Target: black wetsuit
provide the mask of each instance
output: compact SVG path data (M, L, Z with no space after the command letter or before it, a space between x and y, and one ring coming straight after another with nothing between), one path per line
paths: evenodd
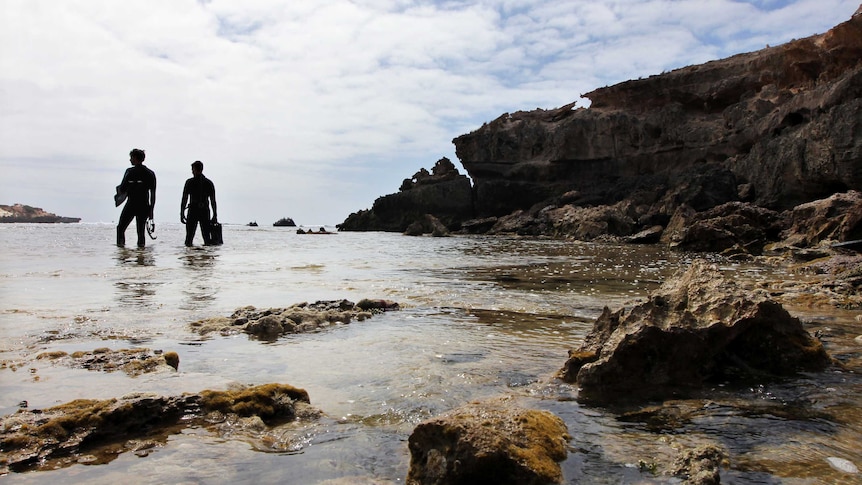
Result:
M215 201L215 190L213 182L202 175L187 179L184 186L183 195L188 195L189 199L188 212L186 218L186 233L185 246L191 246L195 235L197 224L200 224L202 237L205 245L211 244L210 213L210 198Z
M146 222L152 210L155 201L156 177L153 171L143 165L137 165L127 169L118 190L127 194L127 201L121 213L117 228L117 245L122 247L125 243L125 232L132 220L136 218L137 240L137 247L144 247L146 242L145 237ZM151 189L153 193L153 200L150 200L150 193Z

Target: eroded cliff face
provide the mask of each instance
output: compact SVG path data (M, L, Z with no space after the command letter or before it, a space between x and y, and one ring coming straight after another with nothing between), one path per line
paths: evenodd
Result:
M371 209L358 211L349 215L344 222L338 225L339 230L348 231L380 231L403 232L414 223L424 219L430 214L447 226L457 227L461 222L472 217L472 191L470 182L466 175L460 174L452 162L446 157L438 160L430 173L422 167L412 178L404 180L398 192L377 198Z
M745 201L779 211L838 192L862 189L862 15L857 15L828 32L775 47L603 88L582 95L592 101L589 108L576 108L574 103L557 109L507 113L473 132L453 139L458 157L474 183L476 216L498 216L560 202L580 206L610 205L626 199L640 208L642 222L664 224L682 203L701 211L731 201Z

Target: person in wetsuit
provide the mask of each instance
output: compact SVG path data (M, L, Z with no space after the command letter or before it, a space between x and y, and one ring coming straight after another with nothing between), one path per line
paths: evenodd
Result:
M202 237L205 245L212 244L210 223L217 223L217 207L214 183L203 175L203 162L196 161L191 164L193 177L186 180L184 187L181 203L180 221L186 225L186 231L185 246L192 246L197 226L200 223ZM210 219L209 206L212 205L212 219ZM187 207L189 214L184 213Z
M153 171L143 165L145 154L143 150L135 148L130 153L130 162L132 166L125 171L121 184L117 188L117 192L126 194L127 198L119 219L117 227L117 246L123 247L125 243L125 232L132 220L136 219L137 241L137 247L144 247L146 243L145 234L147 219L153 218L156 195L156 177Z

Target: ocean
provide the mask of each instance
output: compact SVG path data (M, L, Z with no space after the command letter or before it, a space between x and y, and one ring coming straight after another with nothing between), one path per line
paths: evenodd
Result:
M700 410L690 421L661 425L623 421L617 409L579 405L576 388L553 379L571 348L578 347L605 306L614 309L633 304L697 256L657 247L499 236L412 237L380 232L299 235L295 228L224 225L222 246L185 248L182 224L159 224L147 248L116 248L113 224L0 224L0 413L11 414L26 400L29 409L45 408L77 399L106 399L143 391L174 395L247 384L284 383L305 389L325 418L302 429L271 430L291 445L269 450L266 440L226 435L205 427L185 428L146 453L123 453L109 460L84 457L72 467L3 475L3 483L282 483L293 484L404 483L410 461L406 440L417 423L472 401L508 395L526 407L549 410L564 419L573 438L563 468L566 484L677 483L676 479L651 473L646 463L698 444L718 443L730 452L729 467L721 472L723 483L861 483L862 476L834 466L839 458L862 466L862 380L858 373L831 371L743 389L712 389L703 400L685 403ZM239 307L287 307L294 303L367 298L397 301L402 309L315 333L289 335L268 343L245 336L197 335L190 322L230 314ZM47 351L88 351L106 347L113 349L146 348L179 353L179 371L138 375L71 368L34 356ZM790 308L814 331L826 335L827 349L859 362L857 311ZM716 260L725 270L752 281L794 278L783 270L755 262ZM126 241L136 240L130 227Z

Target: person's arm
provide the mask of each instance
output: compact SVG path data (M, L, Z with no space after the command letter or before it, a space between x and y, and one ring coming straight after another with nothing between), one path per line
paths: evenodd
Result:
M215 191L214 184L213 184L211 196L211 204L213 212L212 222L217 222L218 219L217 214L217 205Z
M154 220L154 208L156 200L156 177L153 172L152 179L152 186L150 194L150 209L149 218Z
M121 184L117 186L117 188L120 192L127 193L128 185L128 178L129 170L127 169L124 173L123 178L122 176Z
M180 219L181 223L186 223L187 221L185 214L185 210L189 195L188 187L188 183L185 184L183 192L181 201L180 212Z

